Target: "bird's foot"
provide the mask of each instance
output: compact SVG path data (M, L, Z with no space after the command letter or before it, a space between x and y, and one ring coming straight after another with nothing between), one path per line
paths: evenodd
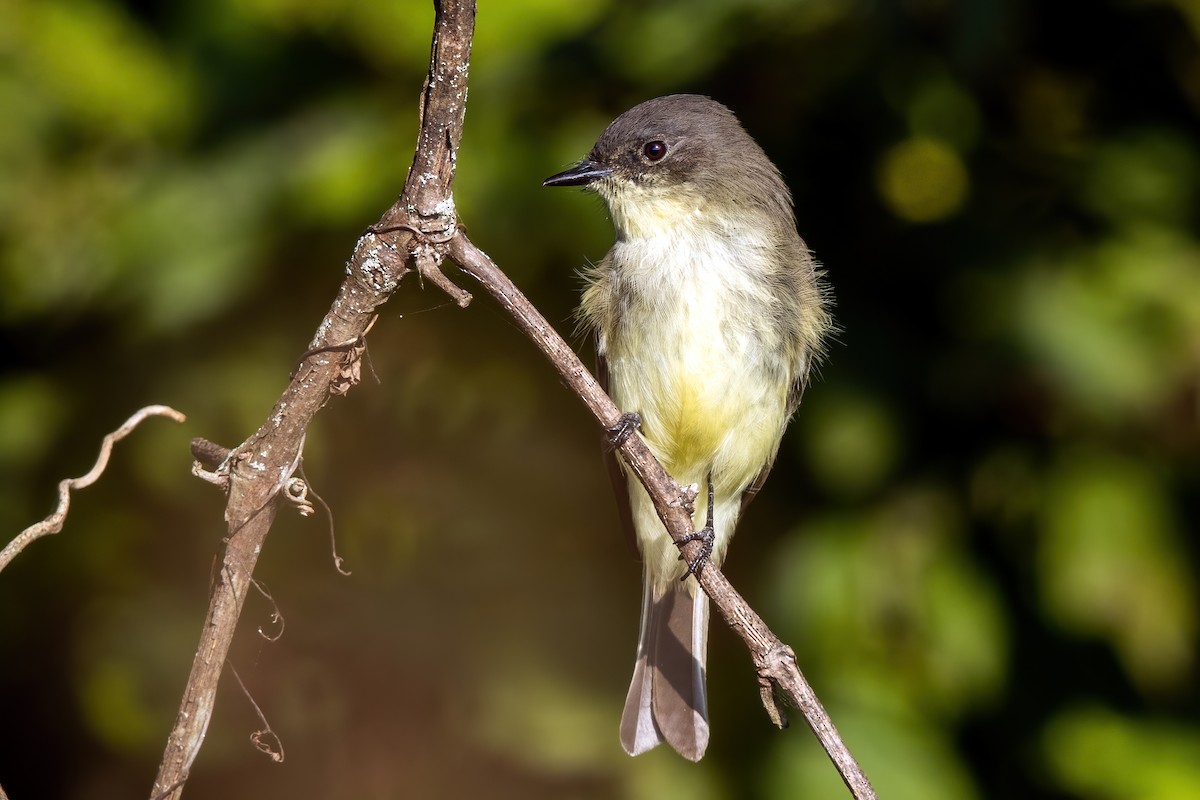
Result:
M619 448L641 425L642 420L638 412L627 412L622 414L617 423L607 429L609 436L609 446L613 449Z
M687 568L680 580L684 582L690 575L698 575L704 564L710 560L715 543L714 506L714 490L711 473L707 477L708 497L708 507L705 527L676 540L676 544L681 546L694 541L702 542L700 554L694 559L687 562ZM680 560L685 559L681 551Z

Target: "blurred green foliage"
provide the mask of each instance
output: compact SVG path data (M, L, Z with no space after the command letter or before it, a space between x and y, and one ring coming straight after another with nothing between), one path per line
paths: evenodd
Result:
M709 94L731 105L790 180L802 233L829 271L842 330L732 551L729 574L788 642L884 798L1182 799L1200 797L1200 700L1197 675L1200 473L1200 6L1189 0L969 0L482 1L455 200L469 231L567 334L584 264L603 256L612 232L595 197L540 189L540 179L583 155L611 117L646 97L683 90ZM87 471L100 437L144 403L167 402L190 415L183 428L152 420L120 446L104 480L76 496L65 532L34 544L0 576L0 781L13 799L133 797L148 790L201 628L212 561L223 533L220 497L189 475L189 437L238 443L261 423L332 297L356 236L395 199L410 160L433 11L423 2L8 0L0 19L0 334L7 357L0 379L0 526L5 540L48 511L58 479ZM307 440L306 474L330 505L349 579L333 570L325 521L281 517L258 571L273 600L251 597L232 662L285 744L285 763L270 764L247 741L259 723L230 679L186 793L192 797L833 798L845 791L802 723L780 735L764 719L743 648L717 624L711 642L712 748L699 766L661 750L630 760L618 748L615 729L633 658L639 574L619 536L592 423L501 314L481 295L466 312L407 280L370 336L371 375L319 417Z

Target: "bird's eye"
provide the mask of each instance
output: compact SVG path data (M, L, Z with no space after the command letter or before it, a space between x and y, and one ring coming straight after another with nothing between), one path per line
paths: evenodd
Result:
M643 148L643 154L649 161L654 162L659 160L665 156L668 149L665 142L656 140L646 143Z

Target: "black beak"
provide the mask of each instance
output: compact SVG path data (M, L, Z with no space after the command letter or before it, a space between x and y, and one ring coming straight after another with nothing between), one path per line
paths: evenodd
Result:
M583 160L571 168L548 178L543 181L543 186L551 187L558 186L585 186L595 181L611 174L611 168L589 160Z

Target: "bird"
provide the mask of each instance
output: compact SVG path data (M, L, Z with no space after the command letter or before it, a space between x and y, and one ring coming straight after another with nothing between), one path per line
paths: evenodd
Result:
M832 332L831 295L822 269L798 233L791 194L778 169L725 105L703 95L674 94L645 101L618 116L602 133L585 159L544 181L545 187L579 186L598 194L605 202L615 230L615 241L602 261L582 271L585 285L577 315L580 329L594 340L599 379L624 414L606 451L623 527L634 537L643 562L642 612L635 666L619 729L622 747L635 756L666 742L683 757L699 762L709 743L706 673L709 604L695 577L706 561L720 567L739 518L770 472L786 427ZM686 564L640 483L617 458L612 445L634 428L679 486L707 487L708 502L696 502L693 538L702 538L704 558Z

